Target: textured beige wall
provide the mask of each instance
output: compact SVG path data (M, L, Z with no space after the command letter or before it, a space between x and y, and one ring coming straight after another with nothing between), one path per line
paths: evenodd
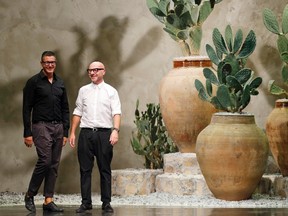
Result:
M0 7L0 133L0 176L1 180L0 191L9 191L22 192L26 191L31 174L36 158L35 148L29 149L23 144L21 111L22 103L22 89L26 80L40 69L40 56L43 50L53 50L57 52L59 61L57 73L64 78L68 89L72 112L79 87L88 82L85 72L86 65L95 58L104 62L109 69L105 80L118 89L122 101L123 117L119 144L115 147L112 168L117 169L131 167L142 167L143 161L141 157L134 154L130 146L131 131L134 127L133 121L136 100L140 98L141 107L144 108L146 103L153 102L158 102L158 86L161 79L172 66L172 58L181 55L179 48L169 36L162 31L162 27L147 9L145 0L54 0L48 1L40 0L0 0ZM261 12L264 7L269 7L281 15L285 4L284 0L241 0L224 0L216 8L203 27L207 29L204 34L202 54L205 54L204 45L211 42L212 28L217 27L222 31L227 24L232 24L234 29L242 28L246 34L251 29L255 30L257 37L257 45L256 50L250 59L249 64L257 74L263 77L264 84L262 85L260 95L252 99L251 103L246 110L254 113L259 126L264 127L266 118L272 109L275 98L268 94L266 88L268 80L272 77L279 81L280 60L275 49L275 36L268 32L262 23ZM57 188L57 193L68 193L79 192L79 170L76 153L68 145L64 148L58 177ZM99 180L98 172L95 165L93 191L99 191Z

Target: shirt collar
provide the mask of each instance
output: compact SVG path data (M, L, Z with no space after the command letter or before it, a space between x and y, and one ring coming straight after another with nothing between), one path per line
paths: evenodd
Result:
M40 74L41 79L47 78L47 77L44 72L43 69L42 69L39 74ZM57 77L55 73L53 73L53 80L57 80Z
M93 82L91 83L93 88L97 88L101 89L104 85L105 82L103 80L102 82L98 84L94 84Z

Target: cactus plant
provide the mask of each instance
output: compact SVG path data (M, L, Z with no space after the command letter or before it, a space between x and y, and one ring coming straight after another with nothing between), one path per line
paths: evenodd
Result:
M244 108L250 103L250 95L256 95L259 93L257 89L262 82L262 78L258 77L253 79L254 73L250 68L245 67L247 59L252 53L254 51L256 44L256 36L253 30L250 31L243 43L243 33L241 29L237 31L234 38L231 26L229 24L225 30L225 36L223 36L217 28L214 29L212 37L215 50L211 45L207 44L206 47L207 54L211 60L217 67L217 75L209 68L204 68L203 73L206 79L206 83L205 87L197 78L195 81L195 86L198 92L198 95L202 100L210 102L216 109L229 112L236 112L241 113ZM213 93L213 85L216 85L216 94Z
M214 5L222 1L223 0L146 0L148 7L150 11L164 26L164 30L170 35L172 39L179 43L182 50L183 54L187 56L192 55L199 55L200 48L202 36L202 24L207 18L213 10Z
M288 4L287 4L284 9L282 17L282 26L281 24L281 23L277 21L277 18L275 14L270 9L266 8L263 11L263 20L264 24L269 31L277 35L278 36L277 41L278 52L279 52L281 60L283 61L283 65L281 70L281 74L283 83L287 86L288 84ZM278 85L275 84L275 80L270 80L268 84L268 89L271 94L276 95L284 95L285 98L287 98L288 94L287 90L284 89ZM280 28L281 25L282 27Z
M135 118L134 122L137 127L137 130L132 132L132 138L130 141L134 152L139 155L143 155L145 158L145 168L152 169L158 169L163 168L163 154L177 152L178 150L169 136L163 121L162 116L160 110L160 104L156 105L152 103L146 104L147 110L140 114L139 107L139 99L136 103Z

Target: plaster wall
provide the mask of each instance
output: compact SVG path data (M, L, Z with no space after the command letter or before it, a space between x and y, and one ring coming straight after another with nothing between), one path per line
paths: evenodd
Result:
M0 154L0 191L25 192L27 188L36 159L35 147L28 149L23 143L23 132L21 112L22 104L22 90L27 79L40 70L40 55L45 50L55 50L58 56L57 73L65 80L69 96L71 112L73 111L78 89L89 81L85 71L88 64L95 59L103 61L107 67L105 81L118 89L122 104L123 113L119 143L114 149L114 156L112 164L112 169L133 168L143 167L144 159L133 153L129 140L134 126L134 114L136 99L140 98L140 107L144 109L146 103L158 102L158 88L160 80L172 67L173 58L181 55L180 48L162 29L160 24L147 9L145 0L53 0L49 1L39 0L0 0L0 145L1 149ZM263 77L263 84L260 90L260 95L253 98L246 111L254 113L258 125L264 128L266 118L273 108L275 98L267 93L267 84L270 79L280 80L279 72L281 67L281 62L276 49L276 37L265 29L262 20L262 10L266 7L270 8L280 16L286 3L282 0L271 1L267 0L223 0L215 9L204 25L205 30L203 38L201 54L205 55L204 45L211 42L212 29L217 26L222 32L227 24L231 24L235 30L242 28L246 35L251 28L255 31L257 38L257 46L248 63L258 76ZM79 192L79 169L76 149L72 149L67 144L63 151L56 188L56 193L72 193ZM99 175L95 164L93 179L93 191L99 192Z

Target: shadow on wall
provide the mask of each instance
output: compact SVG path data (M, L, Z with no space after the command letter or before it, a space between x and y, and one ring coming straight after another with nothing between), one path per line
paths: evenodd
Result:
M97 30L98 34L94 40L91 40L86 37L83 29L75 28L74 30L78 36L78 51L71 57L69 69L70 73L62 76L66 83L69 94L71 115L75 107L74 106L78 91L80 87L90 82L86 73L79 73L81 67L87 69L88 65L82 66L80 60L86 48L92 48L95 55L91 57L91 61L98 60L105 64L107 72L105 76L105 81L117 89L123 84L123 80L121 79L121 75L125 70L134 65L155 49L160 40L161 32L157 27L152 28L136 43L127 59L122 59L121 49L121 42L126 32L128 24L128 17L120 20L113 16L108 16L101 22ZM75 192L75 188L77 188L76 192L79 192L79 168L77 160L77 151L76 149L71 153L62 158L62 160L59 171L59 177L56 189L58 193L71 193ZM93 185L95 185L99 188L99 176L96 165L93 172ZM121 98L122 104L126 98ZM113 158L117 157L117 153L116 151ZM126 163L122 159L121 164ZM62 67L60 71L65 71ZM78 177L75 179L75 173ZM70 76L72 72L74 76ZM126 133L130 133L129 129ZM122 129L122 134L125 133Z
M121 79L121 75L125 70L134 65L156 48L161 36L161 29L154 27L144 34L142 38L133 45L133 41L130 43L133 48L127 59L122 59L121 47L121 43L128 27L128 18L120 19L113 16L107 16L101 23L96 31L99 34L92 40L87 37L85 30L75 26L73 30L78 37L77 52L71 56L70 61L68 65L63 65L61 58L61 48L55 50L58 60L57 69L56 73L64 79L68 94L70 105L71 115L75 106L75 101L80 87L90 82L86 73L80 72L81 68L87 68L88 65L83 65L81 59L86 49L93 49L93 56L91 56L91 61L96 60L102 61L106 66L107 72L105 76L105 81L113 86L117 89L123 84L123 80ZM29 77L11 81L8 83L0 84L0 110L1 114L0 121L0 127L8 127L14 125L22 127L22 116L21 112L22 106L22 90L26 82ZM79 182L79 168L77 158L77 150L75 149L64 156L63 154L59 169L59 175L56 187L57 193L72 193L79 192L80 185ZM18 167L9 167L10 172L15 174L15 180L19 174L23 175L28 168ZM97 179L93 180L93 185L99 185L99 178L98 171L92 172L97 174ZM26 164L32 167L36 162L34 158ZM6 169L1 169L1 176L5 175ZM131 134L128 127L126 133ZM122 104L126 98L121 98ZM114 157L118 156L116 151ZM0 161L5 160L5 158L1 158ZM69 145L64 148L70 148ZM121 134L125 134L124 130ZM125 164L125 161L120 162Z

